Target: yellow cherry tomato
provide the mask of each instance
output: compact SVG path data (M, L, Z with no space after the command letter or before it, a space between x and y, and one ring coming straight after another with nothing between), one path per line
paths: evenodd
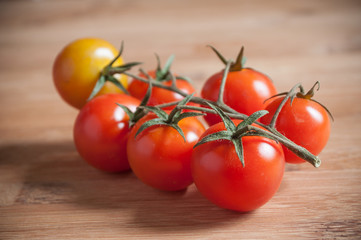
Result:
M105 40L94 38L85 38L76 40L65 46L56 58L53 67L53 80L57 90L61 96L67 103L76 108L80 109L84 106L100 76L102 70L107 65L115 58L119 51L111 44ZM103 87L96 96L108 93L120 93L122 92L117 86L112 83L107 81ZM127 87L127 77L121 74L117 74L113 76L122 83L124 87ZM123 64L123 59L120 57L114 62L113 66L118 66Z

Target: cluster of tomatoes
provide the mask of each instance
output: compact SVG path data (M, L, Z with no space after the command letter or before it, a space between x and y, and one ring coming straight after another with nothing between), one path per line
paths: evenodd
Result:
M318 155L327 143L330 131L330 113L320 104L311 98L315 87L305 94L301 86L297 94L283 96L277 92L271 80L263 73L243 66L243 47L235 61L228 61L216 50L212 48L225 64L225 68L212 76L206 81L199 96L189 80L180 76L174 76L169 70L172 58L168 61L165 67L161 69L159 61L156 69L147 72L142 70L139 75L132 75L127 71L138 63L125 64L116 48L106 41L99 39L79 39L65 46L56 58L53 67L53 80L60 95L69 104L80 110L74 125L74 140L76 148L83 159L95 168L108 172L121 172L131 169L138 178L149 186L166 191L175 191L185 189L194 182L199 192L212 202L221 207L238 211L251 211L265 204L276 192L281 182L286 162L293 163L302 163L306 161L299 156ZM308 149L307 155L292 145ZM279 143L290 143L285 147Z

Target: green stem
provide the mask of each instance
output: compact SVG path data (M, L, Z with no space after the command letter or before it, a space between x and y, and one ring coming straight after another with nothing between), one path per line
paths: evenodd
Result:
M173 122L175 117L180 110L179 106L176 106L169 114L168 118L167 123L169 123Z
M242 132L247 131L255 133L259 133L261 135L266 136L279 142L296 154L298 156L302 158L316 167L320 166L321 162L319 158L311 153L306 149L296 144L277 131L275 128L275 123L280 112L282 108L288 99L291 98L297 88L303 89L301 84L296 84L291 90L285 97L278 108L269 125L263 124L255 120L255 124L256 124L266 129L266 130L250 125L248 125L246 130L242 130ZM227 75L229 71L230 62L227 62L227 65L225 69L218 100L216 102L198 97L192 96L190 101L202 105L207 105L207 102L215 105L224 110L227 115L232 118L235 119L245 120L248 116L240 113L228 106L222 101L219 100L223 97L225 82ZM175 85L167 86L161 83L162 82L152 81L152 85L156 87L162 88L179 94L184 97L188 96L188 94L178 89ZM203 107L194 106L186 105L178 106L176 108L190 110L208 113L217 114L215 110L209 108ZM124 72L125 75L146 83L149 83L150 80L137 76L127 72ZM173 102L157 105L157 107L164 108L164 107L173 106L179 103L179 101L175 101ZM148 111L144 109L141 115L144 116Z
M190 101L196 103L203 105L207 105L207 101L208 102L219 107L223 110L227 112L225 113L232 118L237 119L244 120L248 117L246 114L242 114L231 108L229 106L222 102L223 103L216 102L198 97L193 96ZM175 87L170 86L166 86L161 83L156 81L152 81L152 85L157 87L176 92L184 97L186 97L188 94L182 91ZM193 106L185 105L187 106L182 106L183 109L193 110L206 112L216 114L214 110L207 108ZM143 78L126 72L124 74L128 76L143 82L147 83L150 81L148 80ZM258 125L263 127L270 131L274 132L274 127L260 123L259 121L254 122ZM158 105L156 106L162 108L175 105L180 101L177 101ZM298 84L294 87L297 88Z
M111 67L114 63L122 54L124 47L124 41L122 41L121 44L120 51L119 49L118 53L114 59L107 65L107 67Z
M169 70L169 73L171 77L172 84L170 85L174 88L177 88L176 83L176 78Z
M272 139L274 139L278 141L298 156L310 163L315 167L319 167L321 163L320 159L316 156L311 153L306 149L296 144L287 138L283 135L274 134L270 132L250 125L249 128L252 131L257 132L263 135L269 136Z
M278 117L283 107L290 97L291 97L296 93L294 93L296 89L301 87L301 85L302 84L298 83L289 91L283 99L280 104L277 108L273 116L269 125L270 128L275 128L275 125Z
M226 82L229 72L232 62L233 61L227 61L227 62L223 75L220 86L219 93L217 101L217 103L224 103L224 91Z

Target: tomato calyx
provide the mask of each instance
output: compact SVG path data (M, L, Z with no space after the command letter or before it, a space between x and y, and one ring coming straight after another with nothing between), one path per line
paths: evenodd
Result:
M244 56L244 46L242 46L239 52L235 61L231 60L226 60L225 58L217 49L210 45L208 45L215 53L222 62L223 62L226 66L228 61L231 61L230 71L232 72L237 71L241 71L244 67L246 60L246 59Z
M126 94L129 95L129 93L127 90L119 80L112 75L119 74L123 74L127 71L128 71L133 67L141 64L141 62L133 62L127 63L117 66L113 66L117 59L119 59L123 53L124 45L123 41L122 41L120 49L117 55L110 63L106 65L100 73L100 75L88 99L88 101L95 97L97 94L103 87L107 81L112 83L115 85Z
M150 76L145 70L141 68L140 71L146 78L147 81L151 81L162 82L172 81L172 85L175 86L175 81L178 80L183 80L188 82L191 83L191 79L187 77L183 76L179 76L175 77L170 70L171 67L175 58L175 55L172 55L168 58L164 67L161 66L161 63L160 58L158 54L155 54L157 61L157 66L155 72L155 77ZM143 81L138 78L134 78L141 81L142 81Z
M268 113L268 111L264 110L257 111L246 118L238 118L244 120L236 126L227 113L226 113L221 109L217 106L207 103L221 118L225 126L226 130L218 132L208 135L200 140L194 147L196 147L207 142L213 141L226 140L230 141L233 143L236 152L243 166L245 166L243 154L242 138L246 136L258 136L267 138L273 140L278 143L280 143L297 155L313 165L315 167L319 167L322 161L316 156L303 147L296 144L277 131L276 129L271 127L268 125L260 124L257 120Z
M314 90L317 85L317 92L320 88L320 84L317 80L316 82L310 90L305 94L304 95L303 88L300 88L300 92L299 92L295 95L299 98L302 98L310 100L319 104L322 108L326 110L327 113L330 117L333 122L334 120L333 116L327 107L318 101L312 98L314 95Z
M117 103L117 105L121 107L129 117L129 126L131 127L138 121L148 113L152 112L158 117L153 119L149 120L142 124L135 135L136 138L142 131L152 126L158 125L162 125L169 126L175 129L182 137L186 141L183 131L178 125L179 121L183 119L188 117L192 117L203 116L204 114L200 112L182 112L183 108L193 97L194 93L186 96L185 98L178 102L176 106L169 114L158 106L148 106L147 104L150 98L152 87L152 81L149 81L149 86L146 94L139 106L136 109L134 113L127 107L121 104ZM163 105L169 105L168 103Z
M320 88L320 84L317 80L316 82L306 94L305 94L302 86L300 86L300 92L296 93L296 96L300 98L309 99L309 100L314 96L314 92L316 85L317 87L317 92Z
M179 102L177 105L169 114L165 111L158 107L152 106L143 106L139 107L149 111L154 113L157 117L148 121L147 121L140 126L135 136L136 137L143 131L151 126L162 125L168 126L173 128L181 135L185 142L186 140L183 131L179 126L178 124L182 119L190 117L195 117L204 115L203 113L197 112L182 112L182 110L181 106L185 105L189 102L193 95L194 94L190 94Z
M139 105L136 109L135 112L132 112L127 106L117 103L117 105L121 107L128 116L129 118L129 127L131 127L140 119L147 114L146 113L144 110L144 107L148 105L147 104L150 98L152 89L152 83L153 82L149 81L149 85L146 93L144 97Z
M305 93L302 84L299 83L292 87L290 91L277 94L265 100L265 102L276 97L283 96L284 96L283 100L282 100L274 114L269 125L270 127L274 128L278 117L283 107L289 99L290 100L291 107L295 97L305 99L315 102L320 105L323 109L325 109L327 113L330 117L333 122L335 120L334 119L331 113L326 106L325 106L319 102L312 98L314 96L316 85L317 87L317 92L320 88L320 84L317 80L315 83L307 93ZM299 89L298 93L297 89Z
M162 69L161 64L161 62L159 57L160 56L156 54L157 64L156 72L155 75L156 75L155 80L160 82L172 80L172 74L170 74L170 69L175 57L174 55L171 55L166 62L165 66ZM149 74L148 77L149 79Z
M268 111L264 110L257 111L241 122L236 126L229 116L223 112L220 108L212 104L208 104L211 108L215 110L222 119L225 126L226 130L214 133L206 136L198 141L194 148L202 144L213 141L226 140L230 141L233 143L237 155L242 164L243 167L245 167L242 138L246 136L263 136L275 140L271 136L267 135L262 132L257 131L257 127L255 128L250 126L257 120L268 113Z

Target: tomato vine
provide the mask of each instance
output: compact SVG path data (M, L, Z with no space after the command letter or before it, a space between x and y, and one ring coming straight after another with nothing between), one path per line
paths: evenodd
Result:
M225 86L227 78L229 72L243 67L243 46L236 61L226 60L212 47L211 47L225 64L217 101L212 101L186 93L179 89L175 84L176 78L170 70L170 66L175 56L171 56L168 60L165 68L161 69L158 56L158 65L156 78L153 78L140 68L140 70L146 78L132 74L128 71L133 67L140 64L139 62L130 63L115 67L112 66L112 62L105 68L100 78L105 78L109 81L112 81L112 74L121 73L139 81L149 84L147 93L140 105L134 113L122 106L125 111L130 115L130 122L133 124L148 113L150 111L154 112L158 117L158 119L153 119L151 123L146 123L140 128L138 133L148 127L155 124L168 124L174 128L184 137L177 126L177 122L178 118L201 115L204 113L210 113L219 115L227 127L227 131L217 135L211 136L206 139L201 139L199 143L195 145L195 147L205 142L220 139L226 139L231 140L234 144L241 162L244 164L242 153L242 143L241 138L244 136L256 135L266 137L281 143L298 156L310 163L315 167L321 166L321 160L305 148L296 144L280 133L275 127L275 121L284 104L289 98L293 99L297 95L298 97L311 98L313 94L314 87L320 85L317 81L314 86L309 92L305 94L302 86L299 82L288 92L275 95L276 96L286 95L274 115L270 124L263 124L257 120L269 112L265 110L258 111L249 116L238 112L224 103L223 99ZM185 100L170 102L151 107L146 105L151 93L153 87L169 90L177 93L185 98ZM170 106L175 106L174 110L168 115L161 109ZM157 78L168 79L172 81L172 85L165 85ZM237 126L234 125L231 119L239 119L244 121ZM186 102L192 102L202 105L196 106L185 105ZM194 113L181 113L182 110L194 111ZM121 49L117 57L121 55L123 48L123 43ZM253 123L263 128L254 127ZM296 89L300 89L299 93L295 93ZM210 107L200 107L202 106L209 106ZM94 90L96 92L97 85ZM331 117L331 113L327 110Z

